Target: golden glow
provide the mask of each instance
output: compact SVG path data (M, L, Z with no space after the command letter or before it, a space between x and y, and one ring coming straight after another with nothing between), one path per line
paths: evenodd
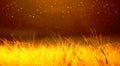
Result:
M33 44L29 42L21 42L17 41L11 42L4 40L3 41L3 45L0 46L0 65L3 66L108 66L119 66L120 64L120 49L118 44L118 46L111 43L104 43L104 45L102 45L94 47L91 45L87 46L85 43L87 42L78 41L80 42L75 42L72 40L67 38L65 41L62 39L60 39L53 43L45 40L42 41L37 44ZM10 45L13 44L15 45Z

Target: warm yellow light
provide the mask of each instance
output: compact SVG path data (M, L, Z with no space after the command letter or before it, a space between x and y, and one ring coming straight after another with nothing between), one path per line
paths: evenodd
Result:
M39 43L37 44L39 45L34 44L34 45L28 42L27 45L25 42L21 42L17 41L11 43L8 41L3 41L4 45L1 45L0 48L0 65L3 66L102 66L100 65L104 66L109 65L115 66L119 66L120 62L120 50L119 45L109 44L104 43L105 45L98 46L95 47L91 45L87 46L87 45L80 41L78 42L74 42L74 41L70 39L64 40L60 39L54 42L48 42L47 44L46 40ZM15 45L10 45L13 44Z

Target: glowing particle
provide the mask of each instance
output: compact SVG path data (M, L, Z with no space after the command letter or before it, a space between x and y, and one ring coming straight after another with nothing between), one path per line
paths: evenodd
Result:
M17 9L18 13L20 10L21 9Z
M49 7L53 8L55 6L52 5Z
M107 6L109 6L108 2L106 5Z
M95 0L97 2L100 0Z
M22 8L21 6L20 10L24 9Z
M17 9L18 12L24 8L21 8L23 7Z
M58 3L55 2L54 4L56 5Z
M6 6L7 7L9 7L8 3Z
M100 14L100 12L97 12L97 14Z
M42 12L39 13L42 14Z
M43 7L39 6L40 9Z
M65 8L69 9L72 9L72 6L68 6Z
M83 4L82 0L80 3L81 4Z
M82 1L80 2L81 6L84 6L84 3Z
M35 18L34 14L32 17L33 18Z
M67 11L68 15L70 12L71 11Z
M11 16L11 18L14 18L14 16Z
M40 9L36 9L37 13L39 10Z
M119 12L117 10L113 12L116 14Z
M69 6L65 7L69 9L70 7Z
M108 6L110 5L107 3L103 6L104 8Z
M10 3L10 7L11 6L14 4Z

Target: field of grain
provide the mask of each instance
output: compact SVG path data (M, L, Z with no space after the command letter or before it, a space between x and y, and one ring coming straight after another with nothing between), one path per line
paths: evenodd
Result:
M25 41L15 40L11 41L4 39L0 39L0 66L120 66L120 43L118 42L111 42L104 39L100 36L94 36L89 38L82 35L83 39L77 39L75 40L71 38L63 37L54 38L53 40L48 39L40 40L36 44L35 39L32 41Z

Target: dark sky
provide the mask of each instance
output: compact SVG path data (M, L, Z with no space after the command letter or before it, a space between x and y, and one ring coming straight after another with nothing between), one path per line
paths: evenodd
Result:
M96 29L97 32L106 33L120 34L120 0L0 0L0 31L2 32L10 30L27 30L41 32L45 33L54 32L64 33L69 34L73 34L88 33L92 27L93 28Z

